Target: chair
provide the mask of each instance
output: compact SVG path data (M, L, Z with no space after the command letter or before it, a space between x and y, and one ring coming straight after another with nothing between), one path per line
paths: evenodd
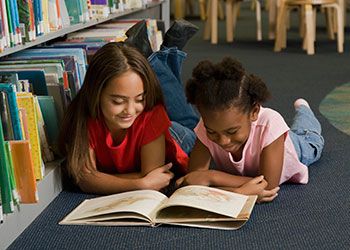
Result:
M286 17L288 12L288 8L298 6L302 9L301 13L302 21L301 19L302 28L306 32L302 32L303 38L303 49L305 49L308 55L313 55L315 52L314 45L316 34L316 7L320 6L326 9L330 8L334 10L334 15L336 19L336 26L330 21L328 21L329 35L331 37L333 33L333 26L335 26L337 35L337 49L339 53L343 53L344 35L344 0L280 0L278 6L278 10L276 30L276 35L274 51L278 52L285 48L286 48L286 39L287 27L286 23L287 21ZM331 17L326 19L331 20ZM329 14L331 12L325 12Z
M210 38L212 44L217 44L218 40L218 14L217 16L218 8L218 0L208 0L207 9L207 18L204 31L204 39L209 40ZM226 38L227 42L232 42L234 39L235 31L239 9L240 5L243 0L226 0L225 4L226 14ZM257 38L258 41L262 40L261 17L261 6L259 0L253 0L256 5L255 10L256 12Z

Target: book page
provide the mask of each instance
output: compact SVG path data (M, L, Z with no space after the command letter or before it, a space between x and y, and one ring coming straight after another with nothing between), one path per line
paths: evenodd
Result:
M70 224L75 222L73 221L88 222L90 217L92 221L98 220L98 216L107 217L110 219L118 219L119 213L121 217L125 218L126 212L131 213L135 213L133 217L151 221L150 215L153 213L151 212L157 208L167 197L159 192L151 190L140 190L136 191L133 191L90 199L84 201L65 218L59 224Z
M226 216L232 218L236 218L240 213L248 198L248 196L235 193L205 186L190 185L181 188L175 191L171 197L167 200L161 208L162 209L173 206L179 207L180 206L184 206L203 210ZM178 212L181 209L177 209Z

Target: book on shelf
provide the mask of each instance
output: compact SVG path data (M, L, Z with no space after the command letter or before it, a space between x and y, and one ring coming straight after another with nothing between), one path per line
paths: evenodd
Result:
M44 165L42 161L40 141L38 127L38 120L36 110L36 106L35 102L34 97L32 93L22 92L17 93L17 100L19 108L24 108L28 119L28 126L29 138L34 166L34 173L37 180L41 180L44 175Z
M156 226L164 224L194 227L232 230L237 229L244 225L248 220L252 212L257 196L247 196L211 187L194 185L190 185L177 189L169 198L160 192L152 190L140 190L127 192L85 200L62 220L58 223L62 225L94 225L117 226Z
M14 210L13 192L11 184L10 168L6 151L4 138L3 136L3 132L1 122L0 124L0 188L1 194L2 208L2 212L5 214L12 213Z
M17 190L19 194L20 202L23 203L35 203L39 200L38 195L35 176L31 148L28 140L23 140L19 141L9 141L11 152L13 164L14 173L16 184Z
M4 103L8 105L8 111L10 115L10 119L8 119L12 122L7 124L8 126L12 125L13 138L7 138L10 139L20 140L24 138L23 137L20 122L18 110L18 103L16 97L16 93L15 84L13 83L0 83L0 92L2 92L6 94L6 101L3 99L2 103Z

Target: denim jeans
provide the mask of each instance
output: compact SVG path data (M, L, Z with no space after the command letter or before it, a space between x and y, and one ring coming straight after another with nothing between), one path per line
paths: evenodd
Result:
M181 78L181 72L183 61L186 57L186 53L177 49L176 47L166 48L168 47L163 47L158 51L153 53L148 58L149 63L157 75L164 97L165 104L168 115L172 123L170 130L170 132L173 137L179 144L186 153L190 152L194 144L196 137L193 130L199 120L199 116L192 106L188 103L185 95L184 88Z
M321 126L311 109L304 105L301 105L296 111L293 123L289 132L291 138L295 148L300 161L307 166L311 165L313 163L318 160L321 156L324 145L324 139L321 134Z

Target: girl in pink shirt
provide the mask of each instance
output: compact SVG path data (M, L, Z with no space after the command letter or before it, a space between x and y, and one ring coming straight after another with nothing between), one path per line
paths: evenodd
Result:
M186 91L188 101L196 106L202 118L195 129L197 140L191 153L189 165L190 173L178 180L177 185L184 185L194 184L221 187L225 189L244 194L256 194L260 202L270 202L277 196L280 184L285 182L308 183L308 166L320 158L324 144L320 124L304 99L299 99L294 103L296 115L290 130L280 113L260 105L269 98L269 92L264 82L254 75L247 73L239 62L229 57L216 64L206 61L200 62L193 71L192 78L187 82ZM215 164L214 170L209 167L212 159Z

